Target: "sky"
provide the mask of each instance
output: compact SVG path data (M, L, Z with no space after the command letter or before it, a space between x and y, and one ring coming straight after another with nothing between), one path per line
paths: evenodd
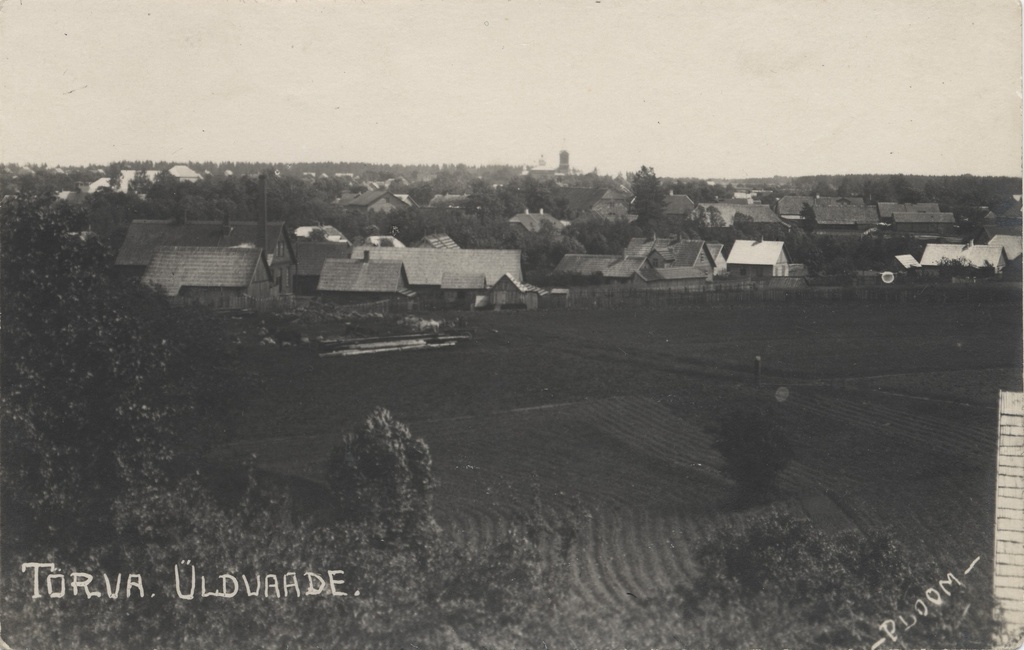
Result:
M454 1L184 0L0 0L0 161L57 165L104 164L119 160L212 161L535 164L542 155L550 164L564 147L574 168L614 175L648 165L661 176L710 178L853 173L1021 175L1021 15L1017 0L725 0Z

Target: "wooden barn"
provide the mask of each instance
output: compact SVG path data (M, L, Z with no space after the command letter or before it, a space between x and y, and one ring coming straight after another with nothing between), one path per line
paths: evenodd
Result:
M479 296L487 296L487 287L486 276L482 273L469 273L447 272L442 275L441 282L441 288L445 306L458 309L469 309L475 305Z
M497 310L513 308L535 310L540 307L542 298L548 294L546 290L514 278L510 274L505 274L490 289L488 293L488 302Z
M251 247L218 248L208 247L158 246L154 251L150 262L142 278L142 282L161 289L170 297L179 302L202 304L213 308L242 309L250 306L251 299L267 298L277 295L278 289L272 278L272 273L261 250Z

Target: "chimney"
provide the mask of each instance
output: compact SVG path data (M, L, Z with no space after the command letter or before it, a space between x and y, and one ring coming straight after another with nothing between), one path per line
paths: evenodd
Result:
M363 251L363 262L369 262L370 260L370 252L368 249Z
M271 253L267 249L267 203L266 199L267 187L267 178L265 173L259 174L257 202L257 227L256 240L255 244L257 248L263 251L264 255L268 255Z

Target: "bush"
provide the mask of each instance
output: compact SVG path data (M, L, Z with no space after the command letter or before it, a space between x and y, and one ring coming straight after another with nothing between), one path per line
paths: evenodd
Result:
M714 447L725 459L725 471L736 483L738 488L737 503L742 506L751 505L768 501L778 493L777 478L793 457L793 452L784 434L773 407L769 406L747 406L727 412L714 432L716 436Z

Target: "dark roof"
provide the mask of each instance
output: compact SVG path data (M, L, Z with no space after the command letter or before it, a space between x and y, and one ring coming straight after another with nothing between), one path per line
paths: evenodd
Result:
M895 224L906 223L938 223L955 224L955 219L953 213L935 212L893 212L891 216Z
M421 247L443 249L460 249L458 245L451 237L446 234L427 234L417 246Z
M367 207L375 203L387 195L392 194L387 190L370 190L361 194L347 203L346 202L346 207ZM396 200L401 200L396 198Z
M520 213L510 218L509 223L519 225L531 232L539 232L545 223L550 224L553 228L561 230L564 227L560 221L549 214L537 213Z
M645 280L650 281L688 279L706 279L708 275L707 271L692 267L677 267L666 267L654 269L650 269L651 273L645 269L641 276Z
M131 223L114 264L132 266L148 266L155 250L158 246L229 247L244 245L255 246L257 238L257 222L230 222L227 234L222 222L204 221L177 223L171 220L136 220ZM267 252L268 262L273 262L273 254L281 237L285 236L282 222L269 222L267 226Z
M565 254L553 272L560 273L578 275L594 275L598 274L607 268L612 264L620 260L621 256L611 255Z
M571 187L560 187L552 189L552 197L556 202L564 199L567 203L566 210L571 213L580 213L592 210L601 200L626 201L629 197L620 192L603 188Z
M370 251L370 260L391 260L404 262L405 270L410 286L423 285L440 286L445 273L472 274L483 274L486 278L488 286L493 285L503 275L508 273L517 278L522 278L521 261L521 251L500 249L457 249L356 247L353 251L353 258L361 259L365 251Z
M613 278L629 278L641 268L643 267L647 259L646 256L628 256L624 258L620 258L614 263L610 265L600 272L602 276Z
M672 246L674 260L673 267L691 267L697 263L700 254L705 248L704 240L680 240ZM714 265L714 257L708 252L708 260L713 267Z
M811 207L831 205L864 205L864 199L861 197L816 197L805 195L788 195L779 199L776 205L776 212L781 215L783 214L792 215L799 214L802 210L805 204Z
M396 293L406 288L403 275L403 264L399 261L389 261L342 259L333 258L324 260L317 289L319 291Z
M696 204L686 195L671 195L665 196L663 214L670 215L687 215L691 213Z
M873 206L843 205L815 205L814 210L815 221L820 225L858 225L869 226L878 223L878 214Z
M309 276L318 276L325 259L346 259L350 257L351 247L348 243L298 241L295 246L298 259L296 275Z
M672 256L672 247L675 240L671 238L653 238L649 239L641 238L631 238L622 255L629 256L647 256L653 251L657 251L669 260Z
M890 219L894 213L900 212L904 213L909 212L941 212L937 203L921 203L913 204L882 202L877 204L879 218L884 219Z
M176 296L182 287L213 287L244 288L248 287L261 260L261 250L250 247L225 248L193 246L157 246L153 252L151 260L142 278L145 283L163 288L169 296Z

